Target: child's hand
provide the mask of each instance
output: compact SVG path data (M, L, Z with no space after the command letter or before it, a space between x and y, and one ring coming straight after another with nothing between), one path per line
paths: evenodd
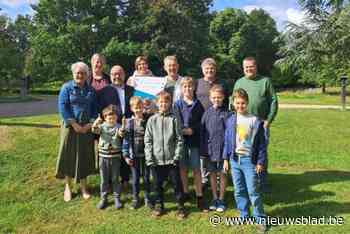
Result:
M97 118L94 122L94 125L98 125L103 123L103 118L102 120L100 113Z
M229 169L229 167L228 160L224 160L223 169L225 173L227 173Z
M119 128L116 134L116 136L124 137L125 133L125 129L121 128Z
M130 166L133 166L133 160L129 158L125 158L126 163Z
M261 164L257 164L256 166L256 170L257 174L260 174L264 169L264 168Z
M186 128L182 129L183 136L184 135L190 136L193 135L193 130L190 128Z

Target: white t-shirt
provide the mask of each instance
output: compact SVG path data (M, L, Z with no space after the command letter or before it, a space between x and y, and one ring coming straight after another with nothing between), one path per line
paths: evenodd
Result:
M251 156L251 154L255 136L257 132L258 128L257 123L258 125L257 117L249 114L243 115L237 113L237 117L236 138L236 150L235 152L240 155L247 156Z

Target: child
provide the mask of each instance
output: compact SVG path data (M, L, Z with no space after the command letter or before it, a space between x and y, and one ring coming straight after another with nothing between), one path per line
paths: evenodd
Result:
M183 193L178 164L183 152L183 140L179 123L174 114L170 112L171 105L172 103L170 94L165 91L161 91L157 96L158 113L157 113L150 117L147 123L145 135L145 150L146 164L152 167L155 183L155 192L156 198L155 203L155 209L153 213L154 216L158 217L162 215L164 211L164 200L163 183L166 178L169 177L174 187L178 211L177 215L179 219L185 218L185 213L183 199Z
M200 151L202 156L207 158L206 162L207 164L207 169L210 174L210 181L213 198L213 200L209 208L211 210L215 210L219 212L223 212L226 209L224 201L224 196L226 184L226 173L228 170L228 161L224 160L222 156L224 145L225 122L229 114L228 113L223 106L224 96L224 88L220 85L214 85L209 92L209 98L212 104L203 115L201 122L201 134ZM219 177L220 184L219 199L217 193L217 177Z
M122 151L122 147L123 127L117 123L116 105L110 105L103 109L102 114L105 121L98 117L93 124L92 128L92 132L100 135L98 148L100 161L99 162L100 173L101 181L100 187L101 191L101 200L96 207L99 209L103 209L107 207L107 199L108 189L111 181L111 184L115 201L115 208L119 209L123 206L120 200L120 186L119 182L120 166Z
M225 159L230 160L232 174L232 178L234 186L234 193L237 207L240 212L240 216L244 221L249 215L249 204L251 204L253 208L253 216L259 224L259 228L266 232L266 226L264 223L265 216L263 206L262 199L257 187L258 175L264 170L263 166L266 159L266 143L264 133L263 122L256 117L247 113L248 99L248 95L244 89L236 89L233 94L233 104L237 114L232 115L226 122L225 141L224 151L223 155Z
M194 96L194 80L190 77L185 77L181 79L180 84L182 96L180 100L176 101L174 106L174 110L180 122L182 129L182 133L184 138L185 148L184 156L180 162L180 173L183 186L185 200L189 200L188 177L188 170L190 167L193 171L196 195L197 199L197 207L204 212L208 212L205 204L203 198L200 167L199 145L200 139L200 124L201 118L204 112L204 109L202 105Z
M123 155L128 165L130 166L132 174L132 178L133 198L132 202L131 209L137 209L140 204L139 198L140 184L140 179L141 173L143 176L143 181L145 190L144 197L145 205L152 208L149 195L151 187L150 182L150 169L145 163L144 143L144 139L146 124L149 115L144 113L144 107L141 98L135 96L130 99L130 106L133 113L133 117L127 120L126 134L124 139L123 148Z

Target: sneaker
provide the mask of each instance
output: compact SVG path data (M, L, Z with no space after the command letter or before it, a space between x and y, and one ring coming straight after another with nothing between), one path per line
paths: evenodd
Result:
M183 196L183 201L186 202L190 202L191 198L190 193L184 193Z
M263 224L257 224L257 229L258 233L265 233L269 230L268 229L267 225Z
M185 219L186 215L185 210L183 207L179 207L181 208L178 208L177 215L178 220L182 220Z
M155 207L154 211L152 213L153 216L158 217L159 217L164 213L164 209L161 204L156 204Z
M100 209L105 209L106 208L108 203L106 199L101 199L99 203L97 204L97 208Z
M216 198L215 201L214 199L209 207L209 209L213 211L216 210L217 210L218 203L217 205L218 201Z
M134 199L133 201L132 199L132 205L131 203L130 209L134 210L138 208L139 208L139 200Z
M154 209L154 205L152 201L150 199L146 198L144 200L145 206L149 208L150 209Z
M200 198L198 195L197 200L197 208L203 212L205 213L209 212L207 205L205 202L204 198L201 196Z
M217 205L217 207L216 211L219 212L223 212L227 209L226 208L225 204L223 200L218 200Z
M115 208L117 209L121 209L123 206L120 200L120 198L115 198Z

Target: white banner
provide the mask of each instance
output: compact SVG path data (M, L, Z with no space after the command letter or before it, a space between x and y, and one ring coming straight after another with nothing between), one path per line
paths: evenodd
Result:
M148 99L155 99L157 94L163 90L166 84L166 78L164 77L144 76L138 76L133 78L135 91L134 95L137 96L141 97L143 99L147 98Z

